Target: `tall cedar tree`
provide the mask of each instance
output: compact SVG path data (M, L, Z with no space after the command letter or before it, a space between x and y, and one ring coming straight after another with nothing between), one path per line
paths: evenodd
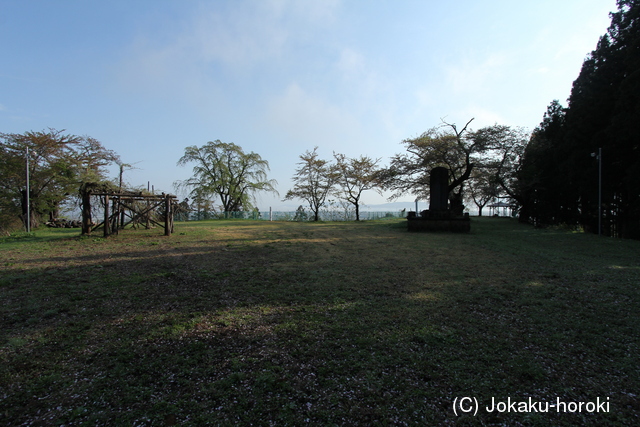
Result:
M525 158L521 186L528 188L530 210L527 214L533 222L545 224L563 223L597 231L598 211L602 210L604 234L626 237L640 238L640 0L618 0L618 11L611 14L611 24L606 34L601 37L596 48L585 60L580 73L574 83L566 112L561 112L558 104L550 106L544 121L534 133ZM602 147L602 206L598 206L598 160L591 156Z

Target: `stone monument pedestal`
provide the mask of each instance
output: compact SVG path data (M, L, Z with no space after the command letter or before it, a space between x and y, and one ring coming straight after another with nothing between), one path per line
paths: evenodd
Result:
M419 215L415 212L408 212L407 218L409 231L435 231L458 232L470 232L470 219L468 214L457 215L448 208L448 169L441 167L436 167L431 171L430 178L430 199L429 210L422 211Z
M457 232L466 233L470 232L470 226L471 222L468 213L461 217L446 216L432 217L429 216L428 211L423 211L419 216L415 215L407 217L409 231L434 231Z

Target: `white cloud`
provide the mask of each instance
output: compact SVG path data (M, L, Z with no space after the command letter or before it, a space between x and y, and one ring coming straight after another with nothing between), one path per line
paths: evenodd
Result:
M472 118L474 119L469 126L473 129L479 129L486 126L494 125L495 123L504 124L508 123L507 119L504 116L497 112L489 109L473 105L465 108L458 113L458 116L463 117L465 123Z
M281 23L281 12L257 3L258 7L242 7L231 10L224 15L215 10L203 10L194 20L193 25L182 37L184 44L192 49L194 57L205 62L219 62L234 66L248 66L281 54L289 37L289 32Z
M596 48L600 36L604 35L609 24L609 19L606 13L602 13L602 15L590 20L586 19L582 21L583 24L574 28L571 33L564 33L560 44L557 39L548 39L547 47L552 46L555 48L554 55L554 59L558 61L564 61L573 59L577 59L581 62L588 54Z
M274 68L281 62L286 65L286 58L292 58L301 38L317 35L316 31L327 26L332 21L340 3L336 0L321 2L301 2L293 0L273 0L269 1L235 1L228 5L217 3L204 3L180 23L174 23L165 30L157 31L155 27L145 30L130 44L114 72L117 86L122 91L186 101L201 108L215 98L220 102L228 101L230 83L242 85L242 79L250 79L268 67ZM157 22L157 28L163 28L163 22Z
M222 10L218 3L206 4L195 10L178 31L168 37L168 41L157 43L155 39L166 39L167 35L147 34L141 37L132 45L130 57L145 58L151 61L162 59L165 66L175 65L175 61L188 61L194 63L220 63L233 66L248 66L281 55L291 40L291 34L296 29L308 27L308 23L314 26L324 26L332 20L340 2L336 0L320 2L303 2L291 0L273 0L264 2L233 2L233 7Z
M360 78L365 71L365 60L363 55L350 48L343 48L340 53L340 57L336 65L338 69L343 75L343 77L349 79Z
M507 65L507 56L502 53L492 53L484 58L478 58L478 55L470 55L464 58L455 64L450 64L445 67L446 73L446 80L453 94L470 94L484 91L488 85L502 74L502 69Z
M385 79L381 74L380 68L373 65L368 61L364 54L349 47L345 47L341 49L339 58L334 66L340 75L345 86L343 90L344 94L352 99L356 99L360 101L360 106L369 110L374 103L380 103L380 99L387 99L390 93L388 83L389 79Z
M281 95L271 100L268 104L265 117L270 126L280 133L284 134L292 140L310 148L316 145L322 146L326 149L333 147L337 148L344 144L354 140L354 136L360 131L360 124L353 116L339 107L319 98L309 94L296 83L291 83Z
M372 61L364 54L357 50L350 47L343 47L339 52L338 58L334 64L334 68L338 74L338 80L332 89L341 102L341 106L359 119L368 129L370 134L375 134L379 136L383 133L393 135L392 139L396 138L402 124L405 120L406 112L406 100L404 96L408 82L402 81L394 81L394 77L387 75L388 71L384 63ZM403 117L398 117L398 111L404 111Z
M306 21L315 24L322 24L331 23L335 20L337 12L341 6L342 0L305 1L293 0L271 0L264 2L257 2L265 5L267 10L275 14L276 16L291 15L298 19ZM257 3L250 3L254 5Z

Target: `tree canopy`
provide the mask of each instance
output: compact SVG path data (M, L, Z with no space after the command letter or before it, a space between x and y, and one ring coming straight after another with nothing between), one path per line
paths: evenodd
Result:
M57 216L60 204L67 198L75 195L83 182L96 182L106 179L106 166L119 158L113 151L105 149L101 143L92 137L66 134L64 130L49 129L48 131L30 131L23 134L0 134L0 201L3 221L10 221L11 217L21 218L24 223L26 218L28 198L31 224L34 228L40 223L42 215L48 215L53 218ZM26 167L27 151L29 159L29 196L27 199Z
M472 132L469 136L475 143L479 150L479 154L476 158L476 166L469 182L470 188L473 193L484 195L479 199L490 199L489 194L493 194L493 198L509 198L514 204L522 205L523 201L519 180L519 175L522 165L523 156L530 137L529 133L524 128L495 124ZM477 185L481 188L473 188Z
M476 151L473 142L466 138L467 128L473 119L470 119L460 131L456 125L444 122L441 126L433 127L416 138L405 139L401 142L406 146L406 153L397 154L391 158L390 166L383 173L385 188L395 192L392 198L396 198L408 193L427 198L429 186L429 171L433 168L440 166L447 168L450 176L449 195L457 200L453 203L461 205L462 184L469 178L474 166L473 157Z
M221 204L221 210L225 212L232 212L252 209L255 194L261 191L277 193L275 186L277 181L266 179L269 168L268 162L255 152L245 153L241 147L233 143L225 143L218 140L211 142L211 141L201 147L189 146L185 148L185 153L178 161L179 167L194 162L193 177L175 184L191 189L190 195L195 201L217 198Z
M516 175L521 155L527 141L526 132L521 129L497 124L474 131L468 128L473 118L460 129L454 124L443 122L441 126L432 128L416 138L406 139L402 142L406 147L406 153L396 154L391 160L391 164L382 174L386 189L395 191L393 197L399 197L408 193L427 198L429 189L429 172L436 167L445 167L449 172L449 198L451 210L461 215L464 208L463 200L469 196L484 204L492 197L498 197L497 188L511 198L516 196ZM481 196L481 192L487 193L490 186L492 195ZM465 188L473 187L470 194L465 194Z

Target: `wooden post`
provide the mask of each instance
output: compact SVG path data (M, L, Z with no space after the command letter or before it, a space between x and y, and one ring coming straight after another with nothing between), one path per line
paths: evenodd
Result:
M104 229L104 237L108 237L110 233L109 209L109 195L105 193L104 208L104 221L103 225Z
M116 235L118 234L119 224L118 226L119 218L119 202L120 198L119 195L115 195L113 199L113 213L111 221L112 223L110 229L111 233Z
M147 230L151 228L150 221L151 212L149 209L150 204L147 197L146 201L146 205L147 211L145 215L146 222L145 227Z
M123 205L121 203L120 205L120 226L123 230L124 229L125 219L125 209Z
M173 234L174 230L174 219L175 207L177 204L177 199L174 200L172 197L171 202L171 217L170 215L171 223L171 231Z
M165 236L169 236L171 235L172 227L172 206L171 199L170 195L166 195L165 198Z

